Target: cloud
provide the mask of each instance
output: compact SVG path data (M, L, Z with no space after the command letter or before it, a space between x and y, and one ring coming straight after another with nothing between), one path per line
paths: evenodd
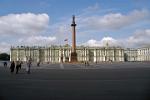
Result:
M53 45L56 41L56 37L53 36L53 37L48 36L50 37L44 36L33 36L26 38L22 38L18 40L18 43L21 45L31 45L29 46L37 45L42 46L49 45Z
M8 53L9 53L11 45L10 47L10 44L9 44L5 42L1 42L0 45L0 53L5 53L3 52Z
M95 3L95 4L84 9L83 8L83 13L86 14L93 12L98 11L100 8L98 3Z
M92 39L88 40L87 42L82 44L83 45L92 47L96 46L95 47L97 46L100 47L103 47L107 45L108 42L108 46L112 46L110 47L114 46L118 47L116 46L121 46L122 45L121 42L111 37L104 37L99 41Z
M135 10L125 15L126 14L116 13L110 13L103 16L99 15L85 17L84 15L84 18L80 18L80 24L82 24L81 28L93 30L115 30L127 27L135 24L147 19L149 19L149 11L144 9L142 10Z
M144 30L139 30L135 31L135 33L131 36L128 38L127 38L126 42L127 41L129 47L139 47L150 46L150 29L146 29Z
M146 47L150 47L150 29L145 29L143 30L137 30L132 34L134 35L132 35L127 38L123 38L115 39L111 37L104 37L100 40L91 39L81 45L90 46L97 46L102 47L106 46L107 42L111 47L114 46L118 46L128 48L135 48Z
M11 46L22 46L20 45L25 46L39 46L54 45L56 42L56 37L53 36L53 37L48 36L50 37L42 36L33 36L29 37L21 38L17 40L16 41L15 43L11 43L1 42L0 45L0 53L5 52L5 53L9 53L10 51Z
M0 35L12 35L10 36L19 35L29 35L38 34L44 31L45 31L48 26L49 21L49 17L48 15L44 13L42 14L27 13L23 13L21 14L9 14L5 16L0 16Z

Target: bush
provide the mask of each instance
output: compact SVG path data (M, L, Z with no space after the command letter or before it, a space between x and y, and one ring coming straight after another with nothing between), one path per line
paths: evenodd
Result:
M0 60L10 60L10 55L6 53L1 53L0 56Z

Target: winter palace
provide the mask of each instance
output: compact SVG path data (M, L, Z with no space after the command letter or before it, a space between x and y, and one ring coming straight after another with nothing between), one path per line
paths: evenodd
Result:
M150 47L140 48L136 49L130 48L126 48L126 49L119 47L107 47L109 46L103 47L91 47L77 46L76 50L77 54L77 61L79 62L83 62L87 61L95 63L104 62L110 62L108 61L115 62L134 61L150 61ZM55 63L66 62L70 62L71 56L71 46L57 46L41 47L35 46L31 47L25 46L19 46L15 47L11 47L10 54L10 61L26 61L30 59L34 62L44 62Z

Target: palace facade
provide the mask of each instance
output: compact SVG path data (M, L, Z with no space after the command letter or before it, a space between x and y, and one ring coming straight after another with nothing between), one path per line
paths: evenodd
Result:
M150 61L150 47L144 48L137 48L139 49L130 48L124 49L120 47L90 47L78 46L76 49L77 54L77 58L78 62L83 62L87 61L96 63L101 62L110 62L108 61L115 62L134 61ZM55 63L66 62L70 62L71 60L71 47L69 46L58 46L42 47L32 46L34 47L23 46L19 46L17 47L11 47L10 54L10 61L26 61L30 59L34 62L44 62Z
M48 62L53 63L66 62L70 62L71 58L71 47L69 46L59 46L41 47L35 47L37 46L31 47L19 46L17 47L11 47L10 54L10 61L26 61L30 59L34 62ZM119 47L88 47L80 46L76 48L77 56L78 63L79 62L85 62L83 61L96 62L94 63L101 62L111 61L118 62L123 62L124 60L124 49L123 49Z

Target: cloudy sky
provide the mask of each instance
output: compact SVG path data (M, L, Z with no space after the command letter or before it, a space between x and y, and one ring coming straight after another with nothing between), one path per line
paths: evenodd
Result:
M96 46L105 46L108 41L110 46L135 47L135 48L147 46L150 46L150 0L12 0L14 1L8 0L0 0L0 52L9 52L11 46L23 45L28 46L26 45L32 46L36 45L40 46L59 45L64 45L66 37L71 45L71 21L72 15L76 15L77 31L77 45Z

